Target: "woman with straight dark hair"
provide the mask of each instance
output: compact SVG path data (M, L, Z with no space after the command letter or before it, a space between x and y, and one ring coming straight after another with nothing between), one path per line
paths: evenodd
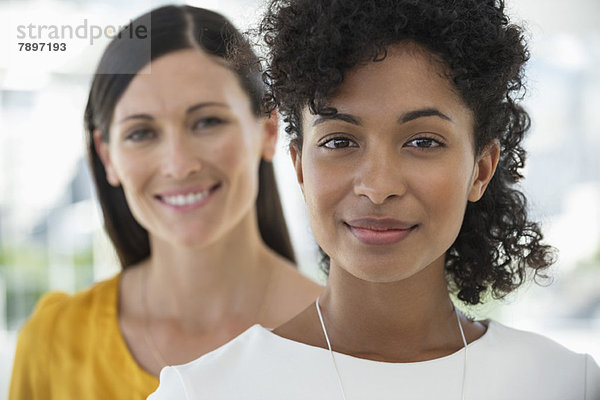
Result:
M158 386L157 372L167 365L184 363L218 347L256 323L274 328L302 310L316 298L321 288L293 268L294 257L282 212L271 162L277 137L277 119L262 108L263 89L259 63L248 42L223 16L207 10L186 6L167 6L152 11L134 20L108 45L94 77L85 114L88 153L107 232L115 247L123 269L119 275L74 295L54 293L46 294L20 333L10 391L10 399L143 399Z

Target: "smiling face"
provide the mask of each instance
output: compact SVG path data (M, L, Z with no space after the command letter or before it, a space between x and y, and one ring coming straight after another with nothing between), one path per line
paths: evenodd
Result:
M331 268L342 268L359 279L375 282L391 282L411 277L429 266L443 268L444 254L457 237L468 201L478 201L491 178L497 161L497 145L490 146L479 156L474 155L472 111L466 107L445 76L442 66L424 51L414 45L405 44L389 48L386 60L355 67L345 75L343 83L327 104L339 110L335 116L314 116L306 109L303 115L303 140L301 154L291 145L292 156L307 205L311 227L318 243L331 258Z
M261 156L268 160L272 159L276 138L276 124L274 119L257 118L253 112L249 97L243 90L234 72L225 65L223 60L195 49L174 52L159 58L146 67L133 79L115 107L108 143L102 142L99 131L94 136L96 147L105 166L109 182L115 186L122 185L129 206L135 218L152 236L185 246L200 246L215 241L253 214L258 187L258 168Z

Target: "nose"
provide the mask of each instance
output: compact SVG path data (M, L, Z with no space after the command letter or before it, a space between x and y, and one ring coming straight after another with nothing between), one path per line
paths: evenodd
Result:
M198 150L184 132L180 132L172 131L165 135L164 150L162 156L162 168L164 175L177 180L184 179L193 174L199 172L202 168L202 164Z
M354 193L359 196L368 198L373 203L379 205L383 204L387 199L401 196L406 192L407 188L400 163L399 157L393 149L373 149L364 153L357 167L354 182Z

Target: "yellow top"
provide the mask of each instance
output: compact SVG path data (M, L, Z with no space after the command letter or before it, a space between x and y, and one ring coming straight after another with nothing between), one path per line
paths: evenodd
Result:
M118 323L118 300L119 274L113 278L96 284L89 289L70 296L64 293L52 292L42 297L30 319L26 322L19 335L9 395L9 400L66 399L144 399L158 387L159 380L141 368L133 358L122 336Z

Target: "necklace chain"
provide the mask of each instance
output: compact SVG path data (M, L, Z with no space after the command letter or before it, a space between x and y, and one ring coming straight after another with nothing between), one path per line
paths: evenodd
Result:
M141 302L143 307L144 319L144 337L146 344L150 350L154 358L160 369L168 365L161 353L158 347L154 341L150 331L149 322L148 302L147 287L147 283L150 274L146 273L142 279L141 286Z
M254 323L259 323L263 317L265 313L266 305L266 300L268 296L271 289L271 284L273 280L274 271L273 273L274 267L270 267L267 279L263 289L259 307L256 312L254 316Z
M326 340L332 363L336 373L341 394L343 399L346 400L346 396L341 377L327 332L324 322L319 304L320 295L315 302L318 315L321 324L322 330ZM461 400L465 400L465 386L466 380L467 358L467 343L458 311L454 306L454 309L457 319L459 329L464 347L463 370L461 388Z

